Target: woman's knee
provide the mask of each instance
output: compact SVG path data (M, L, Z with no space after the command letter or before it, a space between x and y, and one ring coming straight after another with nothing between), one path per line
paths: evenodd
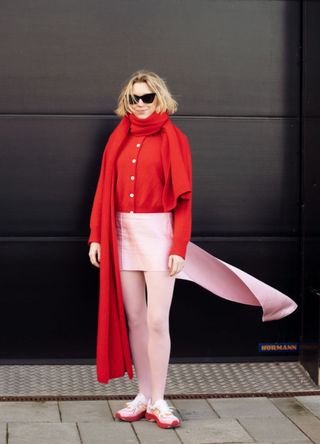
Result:
M167 332L168 330L169 325L169 321L168 317L163 316L156 314L148 314L147 319L148 327L149 331L162 334Z
M136 311L128 313L127 314L128 325L130 329L133 329L140 328L143 326L147 327L147 319L146 312L143 310L138 310L140 311Z

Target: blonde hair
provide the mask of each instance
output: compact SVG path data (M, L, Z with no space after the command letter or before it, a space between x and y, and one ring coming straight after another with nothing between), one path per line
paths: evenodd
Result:
M158 100L157 112L161 113L165 111L172 115L177 110L178 104L171 94L166 84L165 80L152 71L142 70L138 70L132 74L123 87L118 98L118 103L117 108L113 111L120 117L124 117L128 113L132 112L132 108L129 103L129 96L133 94L133 85L138 82L145 82L152 92L156 93L156 96Z

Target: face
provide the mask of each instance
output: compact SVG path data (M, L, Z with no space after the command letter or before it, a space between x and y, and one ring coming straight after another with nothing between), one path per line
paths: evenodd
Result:
M156 95L154 100L151 104L143 103L142 99L139 99L139 102L131 105L132 112L135 116L139 118L144 119L150 116L156 110L158 101ZM132 93L135 95L141 96L145 94L151 93L153 92L148 86L146 82L134 82Z

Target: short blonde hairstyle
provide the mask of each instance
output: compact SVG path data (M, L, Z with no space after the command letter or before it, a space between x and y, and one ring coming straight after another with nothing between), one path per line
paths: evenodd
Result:
M145 82L152 92L156 93L156 96L158 100L158 104L157 108L160 113L166 111L170 114L172 114L177 111L178 104L172 96L164 79L163 79L154 72L145 70L138 70L132 74L123 87L118 98L118 103L117 108L113 111L120 117L124 117L128 113L132 112L132 108L129 103L129 96L133 94L133 85L138 82Z

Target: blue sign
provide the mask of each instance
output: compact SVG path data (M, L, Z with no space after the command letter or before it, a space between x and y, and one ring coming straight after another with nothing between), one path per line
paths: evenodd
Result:
M275 342L273 343L259 343L258 346L258 351L262 353L266 352L267 353L282 353L293 352L297 352L299 347L299 343L295 342Z

